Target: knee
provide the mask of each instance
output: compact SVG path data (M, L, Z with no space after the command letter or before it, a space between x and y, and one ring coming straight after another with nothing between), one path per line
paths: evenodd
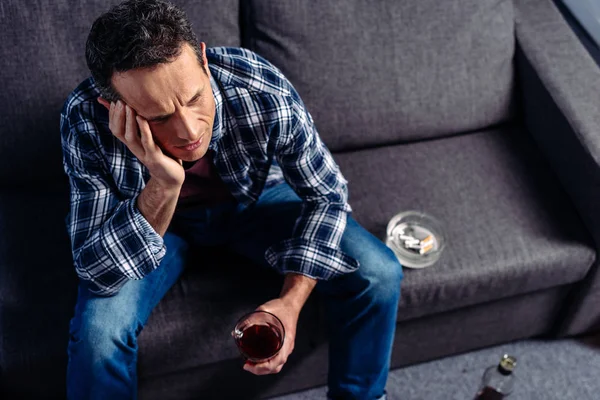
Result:
M126 351L135 352L137 348L136 339L140 329L134 320L118 313L113 314L110 318L102 318L107 315L104 313L94 314L90 313L90 317L81 321L80 326L71 330L69 340L69 353L77 352L93 365L102 365L107 361L113 359L116 353Z
M368 285L368 294L373 300L385 303L391 301L397 301L400 294L400 287L403 276L402 266L393 252L388 248L384 246L375 252L372 252L370 256L361 262L359 270L362 269L362 274Z

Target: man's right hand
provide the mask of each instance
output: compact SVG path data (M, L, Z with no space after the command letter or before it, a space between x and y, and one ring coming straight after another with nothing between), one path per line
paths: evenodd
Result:
M175 159L165 154L162 150L155 142L148 122L142 117L136 114L135 110L120 100L109 104L105 99L99 98L98 101L109 109L109 127L114 136L124 143L135 156L147 167L152 178L158 183L166 189L176 188L180 188L184 181L185 177L185 172L180 159Z

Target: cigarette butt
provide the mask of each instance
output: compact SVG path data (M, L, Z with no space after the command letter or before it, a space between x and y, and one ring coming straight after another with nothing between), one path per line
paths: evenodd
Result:
M433 240L430 240L426 241L422 241L420 242L421 246L422 247L426 247L434 244Z
M398 237L402 240L408 241L412 241L416 240L420 240L412 236L406 235L401 235Z
M433 241L433 237L432 235L428 235L426 238L422 239L422 242Z
M433 244L430 244L430 245L423 247L420 249L420 254L424 254L428 252L433 249Z

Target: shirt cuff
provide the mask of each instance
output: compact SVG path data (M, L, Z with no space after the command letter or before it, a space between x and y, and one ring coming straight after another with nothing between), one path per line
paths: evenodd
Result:
M130 279L141 279L156 268L166 253L166 247L163 239L154 229L149 223L137 207L137 195L125 204L126 213L123 215L126 221L131 221L128 230L125 222L121 228L115 228L113 232L118 232L121 247L125 250L124 253L129 257L118 257L121 263L120 266L121 271Z
M164 255L166 251L163 238L159 235L146 219L137 206L137 198L139 195L132 199L130 206L133 218L136 227L146 240L151 252L156 258L161 259Z
M355 271L359 268L359 262L340 250L332 247L329 244L317 241L309 241L303 238L292 238L283 241L267 249L265 253L265 259L272 267L283 273L298 273L315 279L328 280L335 277Z

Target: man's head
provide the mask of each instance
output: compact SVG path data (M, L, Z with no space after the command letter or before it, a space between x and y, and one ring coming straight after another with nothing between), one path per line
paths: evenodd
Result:
M212 134L215 112L215 105L209 78L210 74L206 60L204 43L199 43L183 11L170 3L160 0L128 0L114 7L95 21L89 34L86 46L86 57L88 66L101 92L101 101L105 106L120 100L134 109L136 113L148 121L155 140L164 151L187 162L197 160L206 153ZM190 150L184 147L198 141L202 144L197 148Z

